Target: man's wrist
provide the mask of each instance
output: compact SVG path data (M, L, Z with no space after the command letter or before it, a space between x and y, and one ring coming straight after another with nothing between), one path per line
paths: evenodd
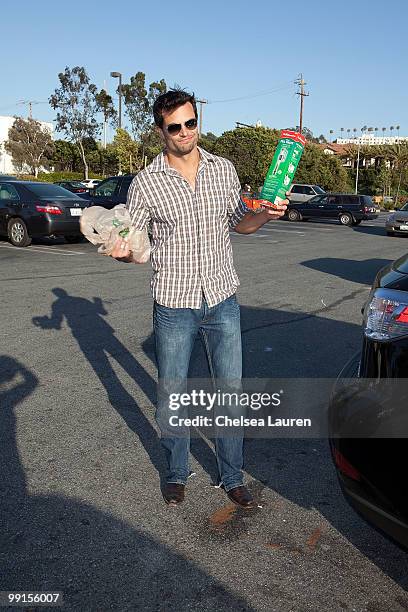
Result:
M261 212L256 215L256 219L259 223L259 227L260 227L269 221L271 218L267 211L264 208Z

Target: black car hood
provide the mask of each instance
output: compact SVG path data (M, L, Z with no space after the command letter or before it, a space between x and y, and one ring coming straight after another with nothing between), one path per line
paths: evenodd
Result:
M394 262L392 267L399 272L403 273L404 274L408 274L408 253L403 256Z
M384 288L388 288L397 290L408 291L408 253L402 257L386 266L379 271L373 284L372 291L379 287Z

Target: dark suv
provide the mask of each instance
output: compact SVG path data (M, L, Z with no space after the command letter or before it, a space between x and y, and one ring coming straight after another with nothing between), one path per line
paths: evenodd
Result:
M119 204L126 203L127 195L130 185L135 175L133 174L128 174L126 175L122 175L109 177L100 182L91 192L89 198L91 201L89 206L101 206L105 208L110 209Z
M306 202L290 202L287 209L286 216L290 221L298 221L312 219L337 219L342 225L349 226L360 224L362 220L369 220L377 218L377 210L370 196L338 193L329 193L316 196Z

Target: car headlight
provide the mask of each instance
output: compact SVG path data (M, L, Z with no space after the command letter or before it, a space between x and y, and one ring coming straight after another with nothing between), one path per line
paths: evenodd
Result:
M408 335L408 297L407 292L402 291L379 288L373 294L365 309L364 318L364 333L368 338L379 341L386 341Z

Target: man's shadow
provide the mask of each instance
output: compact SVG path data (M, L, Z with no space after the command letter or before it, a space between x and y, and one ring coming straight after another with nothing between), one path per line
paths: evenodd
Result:
M60 330L63 322L65 320L78 344L81 351L92 367L106 391L109 401L131 430L137 434L152 463L163 482L166 469L164 455L161 450L159 436L142 409L123 385L111 365L108 356L113 357L119 365L138 385L154 407L156 403L156 381L145 369L128 349L115 335L115 331L103 317L108 314L101 299L96 297L92 300L70 295L63 288L55 288L51 291L57 298L52 305L51 316L37 316L32 318L33 324L44 329ZM212 451L202 438L198 438L192 445L191 452L196 459L211 476L215 483L217 478L216 461ZM154 363L154 342L152 334L143 344L144 350Z
M191 562L152 537L107 513L96 509L91 505L57 494L29 494L27 480L16 440L17 429L16 412L24 419L24 411L30 410L29 398L40 382L34 374L12 357L0 355L0 566L0 591L62 591L64 595L64 609L97 611L110 609L155 611L188 610L192 605L198 609L228 611L232 609L253 612L254 608L243 599L225 588L222 584ZM19 446L24 448L24 434L19 439Z

